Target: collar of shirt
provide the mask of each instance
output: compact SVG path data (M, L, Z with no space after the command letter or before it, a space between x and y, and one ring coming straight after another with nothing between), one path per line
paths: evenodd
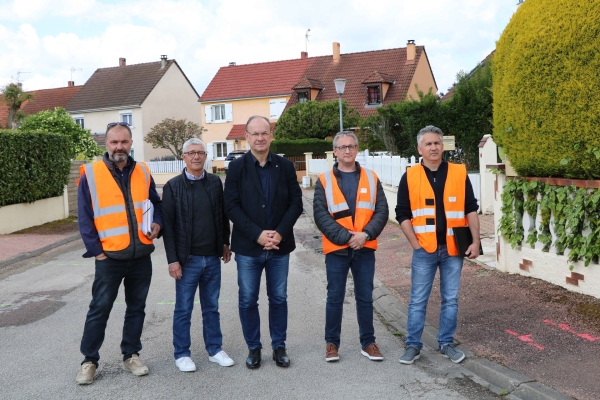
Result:
M250 152L251 157L252 155L254 165L260 167L260 164L256 157ZM267 160L264 166L261 166L263 167L267 167L265 166L270 165L271 161L271 154L269 151L267 158Z
M200 180L204 178L206 173L206 170L203 170L203 172L201 176L199 177L197 177L189 173L186 168L185 173L188 180Z

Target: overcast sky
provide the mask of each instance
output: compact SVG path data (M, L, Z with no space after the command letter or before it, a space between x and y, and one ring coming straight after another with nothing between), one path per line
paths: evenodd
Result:
M460 70L469 71L495 48L495 44L517 7L517 0L426 0L416 1L394 0L307 0L297 1L275 0L48 0L0 0L0 87L19 78L26 90L64 87L70 79L78 85L83 84L97 68L117 66L119 57L126 57L128 65L159 60L162 53L177 61L200 95L220 67L232 62L243 64L299 58L306 47L305 34L309 28L308 56L332 55L332 42L341 42L341 53L359 52L404 47L408 39L414 39L417 45L424 45L440 92L446 92Z

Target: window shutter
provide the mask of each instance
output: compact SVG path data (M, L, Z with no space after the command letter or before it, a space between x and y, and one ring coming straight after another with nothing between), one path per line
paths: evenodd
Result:
M270 119L276 119L278 118L277 113L277 101L275 100L270 100Z
M225 113L226 121L233 121L232 110L232 104L225 104Z
M233 147L233 142L229 141L227 141L227 154L228 154L234 150Z
M279 104L278 114L277 118L279 118L283 112L284 108L285 110L286 103L286 99L280 99Z
M205 111L205 122L208 123L212 123L212 107L210 106L206 106L204 107Z
M214 151L213 146L213 142L211 142L206 144L206 150L208 154L207 155L207 160L212 160L215 158L213 157Z

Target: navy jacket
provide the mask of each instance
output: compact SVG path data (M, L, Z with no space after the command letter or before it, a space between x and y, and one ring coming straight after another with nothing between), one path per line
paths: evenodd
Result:
M293 231L293 226L303 211L302 202L302 193L298 183L294 164L290 161L271 152L271 183L269 197L271 212L272 227L267 226L266 206L260 181L251 152L247 152L244 156L230 162L227 173L224 192L225 211L227 216L233 223L231 243L231 250L236 253L247 256L259 256L263 251L263 246L259 245L256 241L263 230L276 230L283 238L278 250L273 250L275 254L282 255L288 254L295 249L295 241Z

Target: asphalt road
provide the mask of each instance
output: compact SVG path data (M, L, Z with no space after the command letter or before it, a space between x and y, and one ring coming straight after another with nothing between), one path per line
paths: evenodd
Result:
M193 373L182 373L174 365L171 328L174 299L174 283L168 274L162 241L157 241L157 249L153 255L154 275L147 303L141 358L149 365L150 375L137 377L122 369L119 345L125 307L122 290L113 308L106 332L97 379L91 386L79 386L74 381L82 358L78 348L90 298L94 269L94 261L81 258L83 246L80 241L0 271L0 399L34 399L131 398L136 399L207 398L361 399L366 398L389 399L477 399L496 398L491 393L459 375L447 374L447 359L436 360L443 368L434 368L428 363L404 367L397 361L404 349L402 339L396 336L377 317L375 322L377 341L385 357L384 362L373 362L361 355L351 284L345 306L339 363L325 363L324 322L326 287L324 256L310 248L317 233L310 219L303 213L295 228L299 244L291 259L288 290L289 322L287 345L292 365L286 369L277 367L271 359L267 320L267 302L264 281L260 297L263 343L263 364L259 370L248 370L244 365L247 349L242 335L237 308L237 275L234 261L223 265L220 311L225 351L237 362L233 367L225 368L209 362L201 336L201 313L198 304L192 319L192 357L199 369Z

